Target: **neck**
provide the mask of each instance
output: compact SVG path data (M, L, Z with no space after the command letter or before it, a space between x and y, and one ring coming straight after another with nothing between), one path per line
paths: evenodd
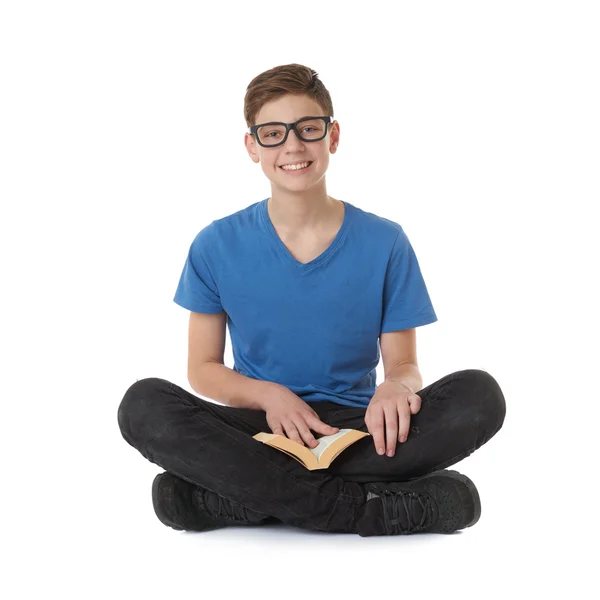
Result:
M274 226L286 231L297 233L322 228L338 218L342 202L327 195L325 191L306 192L301 194L296 194L286 191L274 190L267 203L268 212Z

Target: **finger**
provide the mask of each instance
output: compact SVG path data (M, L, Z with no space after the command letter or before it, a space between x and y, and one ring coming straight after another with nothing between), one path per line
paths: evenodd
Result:
M382 456L385 452L384 427L384 419L383 410L380 408L374 408L371 412L369 430L372 434L376 451Z
M410 411L413 414L417 414L421 408L422 402L422 400L420 396L416 394L413 395L409 397Z
M408 403L403 403L399 409L398 407L399 423L398 440L402 443L406 441L408 434L410 423L410 411Z
M339 431L339 428L330 426L322 421L318 416L314 416L309 423L311 430L317 431L326 435L330 435Z
M292 440L304 446L304 444L301 438L295 425L292 421L282 423L287 433L287 437Z
M388 456L393 456L395 452L398 434L398 411L396 405L389 405L384 409L385 419L385 425L387 446L386 450Z
M295 425L303 439L309 447L314 447L318 445L316 440L310 431L308 426L302 417L299 416L295 421Z

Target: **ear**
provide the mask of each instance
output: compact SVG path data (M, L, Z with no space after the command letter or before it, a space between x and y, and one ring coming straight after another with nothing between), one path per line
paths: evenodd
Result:
M335 119L330 126L329 137L330 135L330 145L329 149L332 154L336 152L339 145L340 131L339 123Z
M245 132L244 137L244 143L248 153L252 160L256 163L260 162L260 157L258 153L257 154L256 142L253 136L247 132Z

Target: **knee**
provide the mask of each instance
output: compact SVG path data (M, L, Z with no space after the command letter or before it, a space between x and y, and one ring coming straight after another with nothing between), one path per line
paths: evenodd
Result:
M483 370L477 369L468 369L460 373L469 380L469 386L471 390L470 398L472 398L477 409L478 423L480 427L486 434L487 440L500 430L504 422L506 411L505 397L500 386L494 377L489 373Z
M147 436L147 431L149 430L152 416L152 408L156 403L160 390L171 384L163 379L151 377L138 380L127 389L119 405L117 415L119 427L124 438L133 445L138 446Z

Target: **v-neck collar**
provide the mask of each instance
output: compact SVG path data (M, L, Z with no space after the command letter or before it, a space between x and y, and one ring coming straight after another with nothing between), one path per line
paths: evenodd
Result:
M351 205L343 200L344 206L344 218L341 226L336 236L328 247L318 256L312 260L306 263L302 263L295 258L288 249L279 236L270 218L267 205L269 198L267 198L260 203L259 212L266 230L281 253L287 261L299 270L305 271L317 266L329 258L339 245L347 230L350 220Z

